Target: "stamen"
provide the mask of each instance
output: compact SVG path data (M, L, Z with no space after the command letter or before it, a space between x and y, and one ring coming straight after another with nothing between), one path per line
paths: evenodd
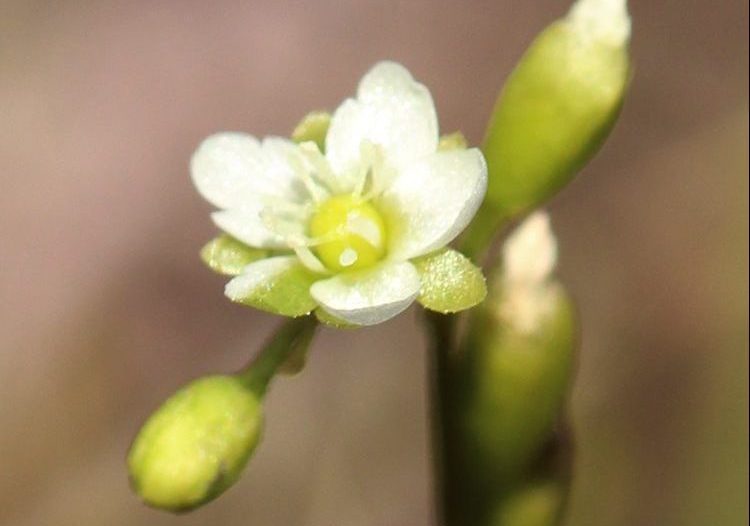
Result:
M381 193L385 188L391 172L384 160L384 156L381 147L364 140L361 146L362 154L362 158L367 160L368 169L367 173L368 177L362 181L362 189L369 180L370 186L368 190L361 198L367 201L372 199Z
M302 162L302 158L296 155L290 155L288 159L294 170L299 176L308 193L315 203L319 204L327 198L328 194L324 189L319 186L313 178L307 166Z
M303 222L307 220L313 211L311 203L300 204L289 201L285 199L273 196L266 196L263 200L266 209L270 209L273 215L280 216L285 215L289 217Z
M375 146L369 141L366 140L361 142L360 147L360 168L357 180L357 184L353 193L357 196L361 196L363 193L368 181L368 179L371 180L373 176L372 171L375 154Z
M328 190L335 194L343 192L340 182L333 173L330 168L328 162L320 150L317 144L311 141L300 143L300 148L306 159L313 169L312 172L319 182L326 186Z
M340 231L335 231L323 236L311 237L298 233L292 233L285 236L285 240L291 248L304 247L314 247L340 239L345 233L339 230Z
M330 272L308 247L295 247L294 250L297 256L303 265L314 272L325 274L330 274Z
M273 210L269 208L264 208L259 215L262 221L267 228L274 233L285 239L298 234L303 229L302 224L298 221L290 220L275 214Z

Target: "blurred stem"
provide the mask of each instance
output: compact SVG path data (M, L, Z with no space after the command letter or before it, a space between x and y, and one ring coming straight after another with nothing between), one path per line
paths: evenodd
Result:
M271 380L288 360L297 354L306 352L307 348L313 337L318 325L317 319L313 316L308 315L300 318L292 318L285 321L271 337L256 357L237 375L247 387L257 394L259 398L263 397Z
M458 247L461 252L468 257L473 260L481 263L484 259L485 253L492 245L493 240L504 228L512 218L510 214L506 214L493 210L485 203L478 211L474 219L461 238Z
M437 523L442 526L551 526L560 524L563 518L570 486L571 460L570 431L563 418L560 426L544 439L544 445L524 470L503 481L486 479L470 458L474 453L462 437L461 421L466 401L469 370L462 355L463 345L458 336L458 316L425 311L425 319L430 339L429 344L432 442Z
M455 403L453 375L453 361L456 355L456 315L445 315L425 310L426 322L430 339L428 356L430 376L430 394L433 462L435 493L438 524L445 526L456 524L456 518L460 516L459 479L455 477L458 458L454 432L455 426L451 419L455 412L450 410L450 406Z

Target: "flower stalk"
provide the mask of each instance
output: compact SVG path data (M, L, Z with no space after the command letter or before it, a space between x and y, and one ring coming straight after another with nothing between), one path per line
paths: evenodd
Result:
M263 398L271 381L278 373L287 371L296 372L300 370L304 364L308 348L314 337L317 328L319 324L314 316L306 316L286 320L251 363L236 375L248 389L254 392L259 398Z

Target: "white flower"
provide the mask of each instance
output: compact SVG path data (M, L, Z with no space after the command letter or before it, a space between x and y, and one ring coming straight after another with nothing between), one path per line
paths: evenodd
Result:
M289 316L304 315L319 306L332 316L355 325L371 325L387 320L407 308L419 295L423 280L413 260L443 248L467 226L481 203L486 190L487 170L483 156L477 148L438 151L438 123L430 91L415 81L405 68L393 62L380 62L360 82L356 98L345 100L333 114L325 141L325 154L312 141L299 144L274 136L261 141L243 133L220 133L207 138L194 154L191 164L192 178L200 194L220 209L211 216L218 227L247 245L276 251L277 255L251 263L226 285L225 294L233 300Z

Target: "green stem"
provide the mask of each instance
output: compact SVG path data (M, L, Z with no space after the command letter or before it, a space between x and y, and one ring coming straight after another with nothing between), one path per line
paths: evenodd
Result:
M453 365L452 361L455 357L456 317L452 315L445 315L425 310L426 322L430 339L428 356L430 376L430 390L432 441L435 494L438 523L447 526L457 523L455 518L459 512L459 482L455 476L457 457L457 448L455 442L455 425L450 418L456 414L449 408L454 404Z
M296 353L304 352L312 339L318 324L317 319L313 316L306 316L286 320L273 335L252 362L237 374L246 386L262 398L270 382L284 364Z
M503 228L508 223L512 216L506 213L500 212L493 210L485 203L480 208L475 217L460 239L458 247L461 252L471 259L477 262L482 262L487 251L492 246L493 240Z

